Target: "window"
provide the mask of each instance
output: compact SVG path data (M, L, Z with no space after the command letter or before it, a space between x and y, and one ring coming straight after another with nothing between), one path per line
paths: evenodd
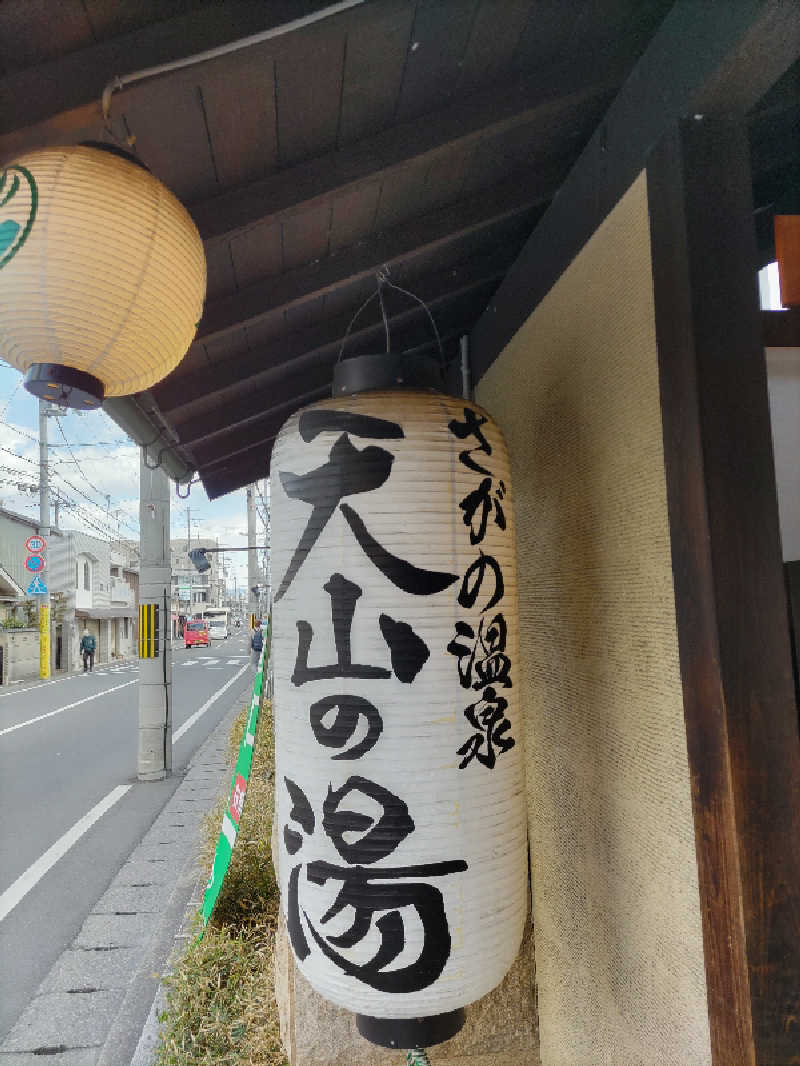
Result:
M75 585L76 589L80 588L80 564L76 563Z
M123 622L123 633L124 639L128 640L129 634L129 621L128 617L124 617Z
M111 566L110 571L112 577L120 577L120 568L117 566Z
M91 568L89 562L85 561L83 565L83 588L86 590L91 590Z

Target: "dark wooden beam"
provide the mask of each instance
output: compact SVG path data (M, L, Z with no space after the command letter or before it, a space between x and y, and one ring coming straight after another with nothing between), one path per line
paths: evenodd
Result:
M274 442L273 438L244 451L232 459L228 459L221 463L201 469L199 473L209 499L216 499L246 485L265 477L269 474L271 454Z
M356 304L345 312L308 328L295 331L253 351L244 352L202 370L182 371L180 367L152 390L160 411L176 425L192 417L196 406L212 395L216 404L223 405L237 402L244 384L248 390L264 388L287 372L300 373L336 357L356 308ZM477 306L482 306L483 293L496 287L524 237L521 232L516 240L506 231L503 241L487 255L477 255L441 270L420 277L397 275L397 283L410 290L438 316L438 308L465 294L473 294ZM348 338L348 351L355 345L380 336L383 326L374 307L371 316L368 309L357 321ZM425 313L421 306L407 303L405 309L395 308L390 320L392 332Z
M562 164L548 169L522 172L493 187L364 240L317 262L294 269L207 304L197 335L198 340L222 336L279 308L285 309L328 293L344 283L369 277L386 265L397 265L448 246L456 248L459 241L484 233L508 220L528 219L531 225L555 191L566 167Z
M800 308L781 311L762 311L760 316L762 341L765 347L800 347Z
M661 404L676 615L695 829L712 1051L714 1065L791 1066L800 1046L800 755L781 554L763 340L754 282L756 257L747 135L744 124L711 120L685 122L664 139L647 166Z
M471 333L471 355L474 378L478 381L646 164L647 155L674 123L688 114L730 112L730 100L745 110L754 104L766 88L778 80L798 54L800 35L800 5L794 0L731 0L725 3L703 3L696 0L677 0L596 130L491 303Z
M566 150L576 125L590 122L602 112L619 80L604 72L604 80L587 82L590 73L571 64L508 84L497 86L463 99L424 119L394 126L346 148L334 151L270 175L262 180L188 207L204 240L225 237L268 217L277 219L326 201L330 196L359 190L371 184L382 174L456 150L463 151L500 134L529 125L531 138L548 144L561 141Z

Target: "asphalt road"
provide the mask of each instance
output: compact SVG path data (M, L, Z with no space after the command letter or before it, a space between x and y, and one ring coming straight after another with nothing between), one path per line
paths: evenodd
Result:
M136 779L138 715L138 663L110 667L97 664L93 675L74 674L44 683L23 683L0 691L0 960L0 1041L5 1036L62 951L70 944L90 911L175 790L190 759L218 723L238 689L253 672L249 664L249 632L235 634L207 649L173 645L173 774L164 781L144 784Z

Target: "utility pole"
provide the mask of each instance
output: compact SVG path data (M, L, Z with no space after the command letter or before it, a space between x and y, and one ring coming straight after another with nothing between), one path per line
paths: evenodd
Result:
M248 613L260 617L259 596L257 589L259 585L259 571L256 548L256 484L251 484L246 487L247 505L248 566Z
M40 503L39 534L46 542L50 535L50 509L48 447L48 427L47 423L48 401L39 398L39 424L40 474L39 481ZM50 677L50 600L49 585L50 575L48 574L45 582L48 592L40 598L39 617L40 661L40 678L45 679ZM44 553L46 559L46 547Z
M140 463L140 585L139 608L139 733L137 769L139 781L151 781L163 779L172 769L172 658L171 623L170 483L167 472L160 466L153 470L147 463L147 451L142 447Z
M271 505L270 482L268 478L264 482L264 501L265 509L264 524L265 534L264 543L266 547L264 556L265 564L266 600L266 612L270 612L272 608L272 585L271 562Z

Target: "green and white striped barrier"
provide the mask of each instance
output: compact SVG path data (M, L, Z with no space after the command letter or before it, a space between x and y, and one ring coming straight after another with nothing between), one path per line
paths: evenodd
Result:
M243 810L253 756L262 693L269 655L269 631L268 627L259 661L248 717L240 745L237 763L234 771L227 805L223 815L221 830L200 913L204 927L207 925L222 887L231 859Z

